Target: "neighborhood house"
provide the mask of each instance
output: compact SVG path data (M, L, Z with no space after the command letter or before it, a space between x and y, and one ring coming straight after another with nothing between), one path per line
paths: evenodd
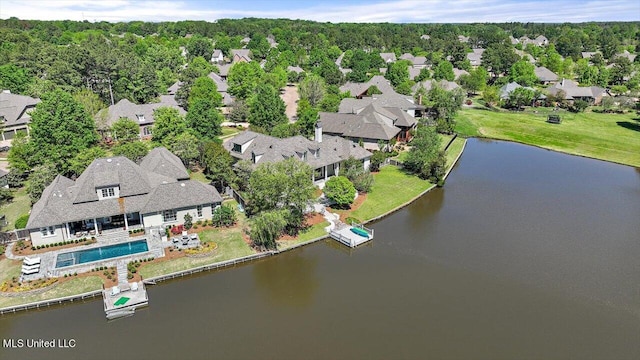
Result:
M369 168L371 153L355 143L349 140L340 137L323 135L322 125L319 120L315 129L315 142L300 136L296 136L282 139L250 131L245 131L224 144L225 149L235 158L239 160L246 160L256 165L268 162L277 162L294 157L310 165L313 169L312 178L314 182L321 182L332 176L339 175L341 163L351 157L362 161L365 169Z
M222 198L213 186L190 180L186 169L178 157L169 152L165 147L152 149L139 165L122 156L96 159L88 167L75 181L60 175L45 189L39 201L34 204L26 227L29 231L33 246L51 244L74 239L86 235L94 235L114 229L148 228L182 224L186 214L190 214L194 220L210 220L215 207L221 204Z

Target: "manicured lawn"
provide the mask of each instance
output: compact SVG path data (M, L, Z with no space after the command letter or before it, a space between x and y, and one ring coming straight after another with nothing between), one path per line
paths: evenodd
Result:
M393 209L407 202L433 185L429 181L423 180L394 166L384 166L378 173L374 174L374 183L371 191L367 194L367 198L361 206L351 213L351 216L363 221L366 221Z
M139 272L143 278L147 278L160 275L188 269L254 254L256 252L247 245L243 238L241 232L242 230L240 226L230 229L216 229L206 230L199 233L201 240L205 242L214 241L218 246L215 254L209 257L199 258L193 258L185 257L164 261L145 264L140 267Z
M562 119L562 124L550 124L545 122L550 109L538 108L539 113L534 113L529 110L522 112L494 111L482 108L466 108L459 111L457 118L456 131L463 136L478 136L520 142L558 151L636 166L640 166L640 116L634 113L622 114L606 114L590 112L580 113L572 113L564 111L558 112Z
M453 136L454 135L450 135L438 134L438 135L441 139L441 148L444 149L449 142ZM407 150L399 153L394 159L402 163L406 160L408 156L409 150Z
M8 225L3 230L14 230L14 224L18 217L28 214L30 210L31 206L30 200L25 187L15 190L14 191L14 197L13 201L7 204L3 205L0 209L0 214L5 215Z
M296 239L290 240L278 241L278 250L284 250L288 248L292 247L296 245L319 237L324 237L328 236L327 232L323 229L331 224L327 221L323 221L323 222L313 225L303 233L300 234Z
M195 180L206 184L210 184L212 182L206 178L206 176L201 172L203 171L192 171L190 174L190 178L191 180Z
M233 135L239 133L240 131L239 129L232 127L222 127L222 135L220 136L224 137L229 135Z
M446 153L447 162L447 166L448 168L452 166L454 161L462 150L465 142L467 140L463 139L465 138L457 137L452 143L449 147Z
M19 277L21 272L22 261L14 260L3 258L0 262L0 283L4 281L10 281L14 277Z
M95 276L88 276L86 277L81 277L66 281L53 287L53 288L43 293L39 294L20 297L0 297L0 307L5 307L14 305L23 304L44 300L57 298L79 294L95 290L100 290L102 287L102 278Z

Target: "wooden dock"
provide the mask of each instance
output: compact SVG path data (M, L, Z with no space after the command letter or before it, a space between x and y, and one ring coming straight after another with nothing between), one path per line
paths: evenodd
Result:
M374 230L367 228L361 224L344 225L339 226L329 232L330 237L347 246L354 248L360 245L373 239L374 235ZM359 229L364 231L369 235L366 237L364 237L355 233L351 230L353 228Z
M148 298L144 283L140 281L141 282L121 284L113 288L106 288L102 290L104 308L107 319L113 319L121 317L133 315L136 309L146 306L148 306ZM113 289L117 287L117 291Z

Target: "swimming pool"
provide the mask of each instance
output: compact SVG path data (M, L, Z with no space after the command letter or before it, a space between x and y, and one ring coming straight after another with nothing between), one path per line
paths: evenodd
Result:
M146 239L124 243L77 251L59 254L57 255L56 264L56 268L64 267L112 258L140 253L148 251L148 245Z

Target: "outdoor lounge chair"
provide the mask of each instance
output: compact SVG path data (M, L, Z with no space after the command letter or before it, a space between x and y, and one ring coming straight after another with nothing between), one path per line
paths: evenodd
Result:
M132 284L131 282L131 291L137 291L138 289L138 284L137 282L133 282Z
M114 296L115 296L119 294L120 292L120 290L118 286L115 286L111 288L111 294L109 295Z

